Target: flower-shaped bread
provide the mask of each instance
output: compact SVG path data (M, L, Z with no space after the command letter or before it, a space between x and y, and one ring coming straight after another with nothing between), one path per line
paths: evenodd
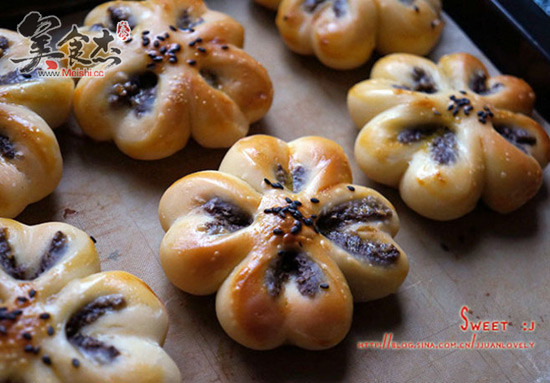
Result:
M20 72L26 63L13 63L10 59L19 59L30 56L31 41L15 32L0 28L0 174L0 217L15 217L29 204L44 198L54 190L60 181L62 173L62 159L57 141L50 127L56 127L65 121L70 112L74 86L73 79L65 77L40 77L37 68L29 73Z
M157 159L166 157L183 148L191 136L204 147L228 147L247 134L250 123L260 119L268 110L272 101L272 86L266 70L240 48L243 42L243 27L229 16L208 9L202 0L148 0L144 1L113 1L98 6L86 16L85 24L95 34L94 29L107 28L114 32L119 21L127 21L132 30L132 38L123 42L115 36L111 46L120 49L122 62L114 67L103 64L105 77L80 79L75 92L75 114L84 133L97 140L113 140L124 153L136 159Z
M542 183L543 169L550 160L550 139L542 127L535 121L521 113L530 113L535 96L528 84L517 78L509 76L489 77L486 69L481 62L471 55L460 53L442 57L438 65L424 58L402 54L388 56L378 61L372 69L371 78L354 86L348 93L348 105L353 121L362 129L355 143L355 156L364 173L377 182L399 188L402 197L409 207L427 217L439 220L455 219L473 210L480 198L492 209L504 213L517 209L535 195Z
M374 49L383 54L398 52L404 52L424 55L431 51L439 39L444 23L441 18L441 0L283 0L279 1L267 0L255 0L260 4L273 8L278 8L276 23L283 40L290 49L297 53L307 55L315 54L323 64L336 69L351 69L364 64L370 57Z
M74 87L74 81L68 77L40 77L37 70L44 67L40 65L30 73L22 73L21 69L28 63L14 63L10 60L30 57L31 41L18 33L4 29L0 29L0 102L22 105L37 113L54 129L65 121L70 113Z
M118 271L98 273L100 267L97 253L90 237L80 230L64 223L49 223L30 227L8 219L0 219L0 381L7 382L95 383L100 382L136 383L141 382L180 382L179 372L175 364L161 348L167 331L168 320L165 308L145 283L130 274Z
M287 143L269 136L258 135L242 139L229 150L218 171L197 172L180 179L166 191L160 202L159 213L161 224L167 232L161 244L160 257L162 266L170 281L184 291L195 294L211 294L217 291L216 310L221 325L232 338L250 348L269 349L288 343L311 349L323 349L337 344L347 333L351 323L352 300L362 301L380 298L396 291L407 275L408 263L406 256L392 238L398 231L399 221L393 206L380 194L366 187L350 185L352 178L348 161L341 147L332 141L319 137L306 137Z
M62 160L60 150L54 134L46 122L35 113L22 106L0 103L0 217L15 217L29 204L37 201L49 195L57 187L62 175Z

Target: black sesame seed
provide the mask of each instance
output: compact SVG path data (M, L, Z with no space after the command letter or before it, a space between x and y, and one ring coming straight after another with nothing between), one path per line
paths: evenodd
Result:
M80 361L78 359L74 358L73 357L71 364L72 362L72 366L76 368L80 367Z
M283 230L279 228L277 228L273 230L273 233L276 235L280 235L284 234Z
M17 301L22 302L20 303L24 303L28 301L28 299L27 298L23 296L19 296L18 298L17 296Z
M23 312L23 311L19 309L15 309L17 310L12 311L12 313L14 316L18 316L22 314Z
M420 11L418 7L419 6L413 5L413 7L414 11L418 13Z
M279 183L273 183L271 186L276 189L284 189L283 185L282 184L278 182Z
M178 59L177 61L177 57L173 56L169 58L169 62L172 63L177 63Z
M35 289L31 289L29 292L29 296L30 298L34 298L35 297L37 292L36 291Z
M348 184L347 189L353 192L354 190L355 192L355 187L354 187L350 185L349 186Z
M155 40L153 44L155 48L156 46L157 48L160 46L160 42L157 40Z
M155 37L157 38L155 39L162 41L166 40L165 39L165 37L160 35Z
M161 62L163 59L163 57L161 56L157 56L153 58L153 61L157 62Z
M51 359L48 355L44 355L42 358L43 363L47 365L51 365L52 364L52 360Z
M222 45L221 48L223 50L228 50L229 48L229 46L227 45Z
M288 203L292 203L292 201L289 197L285 197L285 201Z
M147 51L147 55L151 58L154 59L157 55L155 51L150 51L148 53Z
M298 226L293 226L290 231L293 235L294 233L294 235L299 233L301 228Z
M150 41L149 39L145 38L142 40L142 44L144 47L149 45Z
M34 347L33 353L36 355L39 354L39 353L41 349L41 347L39 346L35 347Z
M310 218L308 218L304 220L304 224L307 226L312 226L313 222L314 221Z
M34 347L32 345L28 344L24 346L24 352L27 353L34 353Z
M467 92L463 90L459 90L459 94L460 93L464 95L468 94L467 93Z
M164 35L164 38L167 39L170 37L168 32L167 31Z
M191 60L187 60L187 63L192 66L194 66L196 64L196 60L190 59Z
M144 30L143 32L142 30L142 35L146 35L150 33L150 31L148 30Z
M0 335L7 335L7 331L5 327L1 325L0 326Z
M271 185L272 184L270 180L266 178L264 178L264 182L268 185Z
M166 46L164 46L160 48L160 53L165 54L167 50Z
M324 289L328 289L329 288L329 284L325 283L321 283L320 286L320 288Z
M32 335L28 332L24 332L22 335L23 338L27 340L32 340Z
M49 313L45 312L46 313L41 313L39 316L39 318L45 320L50 319L51 315Z
M128 39L124 41L127 45L129 43L133 40L131 37L129 38Z
M319 203L320 202L319 199L315 198L311 198L310 201L313 203Z
M198 47L197 50L203 53L205 53L208 51L203 47Z
M176 44L178 43L174 44L173 44L170 49L171 52L178 52L182 49L181 48L180 44Z
M171 25L169 26L170 30L175 31L177 31L177 28L175 26Z
M55 331L54 332L54 328L52 326L48 326L47 331L47 333L49 336L53 336Z
M298 206L302 206L302 204L299 200L295 200L294 202L293 200L293 204L297 205Z
M98 242L97 241L93 236L90 236L90 238L94 244Z

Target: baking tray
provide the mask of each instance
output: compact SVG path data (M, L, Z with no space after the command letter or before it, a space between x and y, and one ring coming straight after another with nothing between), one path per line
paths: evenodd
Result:
M315 352L288 347L262 352L246 349L229 338L216 321L214 296L198 297L181 292L168 282L159 263L158 250L164 234L158 221L157 209L160 196L176 179L196 171L217 168L226 150L206 150L192 142L182 151L164 160L149 162L131 160L110 143L96 143L82 135L73 120L56 131L64 159L64 176L57 190L47 198L28 207L18 219L27 224L64 220L95 236L104 270L126 270L145 280L164 302L169 312L171 325L165 348L180 367L184 381L211 382L287 381L402 382L550 382L549 304L550 240L550 202L548 198L549 172L545 172L544 185L536 197L519 210L509 215L499 215L481 205L469 215L453 222L441 223L422 218L404 205L396 191L371 182L359 170L353 158L353 146L357 131L347 113L346 94L351 86L368 77L372 61L357 70L343 72L328 69L312 58L295 55L285 48L274 24L274 14L247 0L236 1L210 0L208 6L232 15L246 27L246 50L266 66L274 83L275 95L273 106L265 118L251 127L251 134L263 133L289 140L308 135L323 135L341 144L350 158L356 183L372 187L381 192L396 206L402 226L396 239L409 256L410 274L397 294L377 301L355 305L352 328L345 340L330 350ZM472 312L466 314L470 320L491 319L511 322L506 332L478 334L478 341L533 341L537 344L533 350L392 350L358 349L357 342L382 340L385 333L393 333L393 341L469 341L473 333L461 331L460 309L466 304ZM492 74L498 72L450 18L443 16L447 24L440 43L430 56L433 60L450 52L463 51L477 55L487 64ZM64 27L83 21L84 12L62 19ZM522 332L522 323L537 323L534 332ZM547 131L549 125L537 116Z

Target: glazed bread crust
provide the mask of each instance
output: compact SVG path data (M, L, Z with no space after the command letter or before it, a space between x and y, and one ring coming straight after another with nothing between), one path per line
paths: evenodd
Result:
M361 130L355 144L355 157L364 173L377 182L398 188L406 204L420 214L436 220L451 220L462 216L474 209L480 198L492 209L505 214L517 209L534 196L541 186L543 169L550 160L550 139L542 127L535 121L522 113L531 113L535 95L527 83L510 75L489 77L486 69L481 62L471 55L460 53L443 57L437 65L421 57L402 54L390 55L379 60L372 69L371 78L354 86L348 93L348 106L352 119Z
M19 70L28 63L13 63L10 59L19 59L30 56L31 41L16 32L5 29L0 29L0 38L6 38L7 48L0 49L0 102L21 105L35 112L46 121L51 128L55 128L63 123L70 114L74 87L74 81L68 77L39 77L35 70L27 75L23 75Z
M83 131L92 138L100 141L113 140L124 153L136 159L152 160L167 157L183 148L191 135L202 146L212 148L228 147L248 133L249 124L262 118L272 104L273 90L267 71L256 61L242 50L244 31L241 25L227 15L209 10L201 0L149 0L144 2L116 1L102 4L90 12L85 21L91 35L98 34L97 28L113 28L113 14L130 22L133 39L126 44L115 37L113 45L121 50L122 64L105 69L105 76L100 78L84 78L79 81L75 93L75 114Z
M161 244L160 255L161 264L169 280L182 290L195 294L211 294L217 291L216 308L219 321L227 333L238 342L253 349L272 349L285 343L309 349L322 349L334 346L347 334L351 323L352 302L376 299L395 292L408 273L407 256L392 239L399 227L398 217L393 207L383 196L371 189L350 184L352 179L348 161L341 147L332 141L319 137L305 137L288 143L269 136L258 135L242 139L231 148L223 160L219 170L194 173L179 180L164 193L159 206L159 217L166 234Z
M0 103L0 217L15 217L24 210L26 206L42 199L54 191L60 181L62 174L62 159L59 147L54 134L46 122L34 112L22 106Z
M0 219L0 257L2 264L0 271L0 322L5 333L0 336L0 380L57 383L92 383L103 381L126 383L152 382L179 383L181 379L176 365L162 349L168 326L168 318L164 306L144 282L128 273L117 271L99 273L100 263L93 242L87 234L65 223L48 223L35 226L27 226L8 219Z
M383 54L402 52L424 55L430 52L438 41L444 25L441 16L441 2L437 0L419 0L411 2L388 0L290 0L276 1L256 0L260 4L278 10L276 21L279 31L286 45L294 52L305 55L315 55L323 64L336 69L351 69L363 65L370 57L374 49Z

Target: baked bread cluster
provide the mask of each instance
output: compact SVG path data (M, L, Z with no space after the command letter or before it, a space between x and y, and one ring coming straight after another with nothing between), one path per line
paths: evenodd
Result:
M50 127L56 127L65 121L70 112L74 86L73 79L60 77L42 77L38 75L38 68L28 73L24 73L19 69L26 64L14 64L10 59L14 58L18 59L29 56L31 41L15 32L0 28L0 173L0 217L15 217L29 204L37 201L52 193L61 179L62 171L62 158L56 138Z
M184 291L198 295L217 293L216 308L219 321L227 333L238 342L253 349L270 349L283 344L292 344L308 349L324 349L335 345L346 335L351 325L353 301L364 301L379 298L395 292L408 274L408 262L405 254L392 238L398 231L399 221L393 206L380 194L369 188L353 185L350 167L342 148L334 142L320 137L304 137L288 143L269 136L258 135L242 139L229 150L218 171L197 172L180 179L167 190L160 201L159 214L162 226L167 232L161 244L160 255L161 264L170 281Z
M259 3L271 8L278 8L276 23L285 44L294 52L305 55L315 55L323 64L336 69L351 69L364 64L370 57L374 49L383 54L402 52L424 55L431 51L439 39L444 26L441 16L441 0L264 0L255 0Z
M99 261L93 242L87 234L64 223L49 223L30 227L8 219L0 219L0 380L4 382L58 382L63 383L128 382L180 382L180 374L175 364L161 348L168 328L168 320L165 308L145 283L128 273L117 271L98 273L100 269Z
M228 147L247 134L250 123L260 119L271 106L273 90L267 71L256 61L241 49L243 42L243 29L240 24L225 14L209 10L202 0L149 0L145 1L116 1L103 4L91 11L84 21L90 34L98 34L104 27L115 33L118 21L128 21L132 37L124 42L115 36L111 46L120 50L121 64L112 66L106 63L93 68L105 69L105 77L83 77L76 87L74 105L75 115L83 131L92 138L100 141L113 140L124 153L134 158L148 160L164 158L183 148L191 135L203 147Z
M399 188L401 196L408 206L420 214L436 220L451 220L462 216L474 209L480 198L492 209L505 214L517 209L533 197L541 186L543 169L550 160L550 139L542 127L523 113L531 113L535 97L529 85L522 80L511 76L490 76L482 63L470 54L459 53L443 56L437 65L422 57L404 54L390 55L379 60L372 69L371 78L354 86L348 93L348 107L353 120L361 130L355 144L355 157L364 173L377 182Z

